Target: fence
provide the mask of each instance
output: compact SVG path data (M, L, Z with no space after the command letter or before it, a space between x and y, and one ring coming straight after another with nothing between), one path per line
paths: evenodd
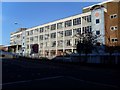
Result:
M84 54L80 55L75 55L61 56L55 57L56 62L57 61L70 62L76 62L87 63L91 63L106 64L120 64L120 54L111 54L113 55L107 54L89 54L87 55Z

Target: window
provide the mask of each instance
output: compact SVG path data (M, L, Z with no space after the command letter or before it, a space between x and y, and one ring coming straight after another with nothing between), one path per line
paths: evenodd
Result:
M27 35L29 36L29 31L27 31Z
M37 34L38 33L38 29L35 29L34 33Z
M87 27L85 27L85 33L87 33Z
M75 18L77 19L73 19L73 25L77 25L81 24L81 18Z
M99 19L96 19L96 24L100 23Z
M87 16L84 16L82 17L83 21L87 22L91 22L91 15Z
M100 31L96 31L96 35L100 35Z
M51 46L54 47L56 46L56 41L52 41L54 42L51 42Z
M85 27L82 27L83 31L82 29L82 33L85 33Z
M77 45L79 41L79 39L75 39L74 42L75 45Z
M110 15L111 20L112 19L117 18L117 14L112 14L114 15Z
M56 33L51 33L51 38L56 38Z
M113 27L116 29L114 30L118 30L118 27L117 26Z
M59 29L63 28L63 22L57 24L57 29Z
M49 34L45 34L44 38L45 36L45 40L49 39Z
M111 41L113 42L117 42L119 40L116 38L112 38Z
M29 42L29 38L26 38L26 42Z
M90 27L91 26L87 26L87 28L86 32L91 32Z
M16 37L20 38L22 35L20 34Z
M65 40L65 42L66 46L70 46L71 44L71 40Z
M29 45L27 45L27 49L29 49Z
M55 30L56 28L56 24L52 24L54 25L51 25L51 30Z
M115 42L119 41L117 40L119 39L115 39Z
M43 40L43 35L40 35L39 38L39 40Z
M45 47L49 46L48 45L47 41L46 43L45 41Z
M47 32L49 30L49 26L45 26L45 32Z
M63 46L63 40L60 40L59 39L57 47L58 46Z
M42 33L44 31L44 27L41 27L39 32Z
M59 31L57 34L58 37L63 37L63 31Z
M118 30L118 27L116 26L112 26L111 25L110 30Z
M92 26L89 26L89 32L92 32Z
M30 35L33 35L33 30L31 30L30 33Z
M38 41L38 36L35 36L34 39L36 41Z
M115 13L114 18L117 18L117 14L116 15Z
M88 16L87 17L87 22L91 22L91 15L90 15Z
M73 35L75 35L81 33L81 28L75 28L77 29L73 29Z
M33 41L33 37L30 37L30 41Z
M115 17L112 15L109 17L112 19Z
M43 43L40 43L40 48L44 47L43 46Z
M69 27L72 26L72 20L67 20L69 21L65 21L65 27Z
M82 17L82 18L85 22L87 20L86 17L86 16Z
M88 33L92 31L92 30L91 26L86 26L88 27L82 27L83 29L82 33Z
M72 30L66 30L65 32L65 36L71 36L72 34Z

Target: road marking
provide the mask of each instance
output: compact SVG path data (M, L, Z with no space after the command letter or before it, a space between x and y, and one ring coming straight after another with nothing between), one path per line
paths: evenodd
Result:
M120 88L120 87L114 85L104 84L96 82L90 81L88 81L80 79L74 77L68 76L68 78L79 81L87 83L99 85L104 86L116 88Z
M48 77L37 79L31 80L19 81L6 83L0 84L1 85L7 85L16 84L28 82L35 81L43 80L47 80L59 78L63 77L65 76L55 76L53 77Z

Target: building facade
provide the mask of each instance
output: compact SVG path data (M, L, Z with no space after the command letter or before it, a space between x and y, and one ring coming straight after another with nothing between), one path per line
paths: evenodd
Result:
M83 13L81 14L76 15L61 19L51 22L45 24L30 28L26 29L27 28L22 28L22 30L20 30L11 34L11 40L10 42L11 46L15 46L16 49L15 52L18 53L20 52L25 55L30 55L31 53L31 49L32 45L37 44L39 45L39 56L46 57L53 57L59 55L64 55L62 54L67 53L69 54L74 52L75 54L76 52L76 47L78 40L79 39L75 36L79 33L83 33L92 32L96 35L99 35L99 38L97 39L97 43L98 41L102 47L103 45L114 46L120 46L120 4L120 0L118 0L115 2L113 2L117 0L111 0L106 2L105 2L95 5L83 8ZM111 6L113 6L112 8L111 10Z

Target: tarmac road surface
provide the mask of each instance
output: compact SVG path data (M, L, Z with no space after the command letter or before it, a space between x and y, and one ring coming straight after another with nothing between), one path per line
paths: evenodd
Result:
M2 66L3 66L2 70L3 82L1 85L3 89L3 90L20 89L33 89L50 88L88 88L94 88L109 89L107 88L114 89L120 89L120 71L117 69L101 68L88 66L84 66L68 64L59 63L51 62L38 62L23 60L22 61L18 60L10 60L4 59L6 60L2 60Z

